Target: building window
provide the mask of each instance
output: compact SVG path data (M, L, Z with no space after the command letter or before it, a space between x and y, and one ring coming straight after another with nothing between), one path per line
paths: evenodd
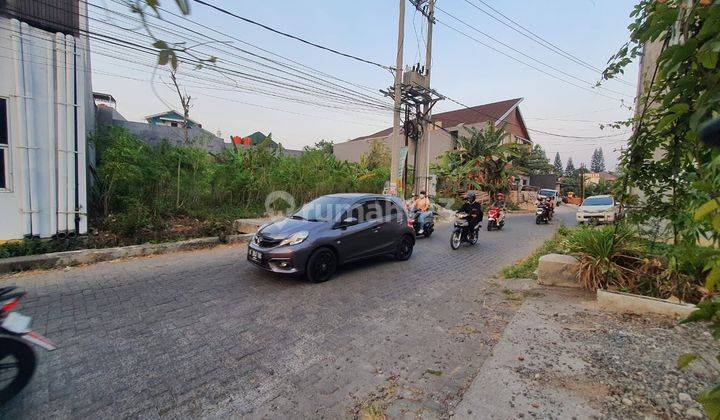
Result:
M0 98L0 190L4 190L9 189L9 175L10 151L9 146L8 123L7 100L4 98Z

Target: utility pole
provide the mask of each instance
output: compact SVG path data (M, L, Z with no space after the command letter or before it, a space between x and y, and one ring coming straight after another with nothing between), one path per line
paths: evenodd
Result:
M399 0L399 23L397 49L394 89L394 102L393 125L391 151L390 183L389 194L394 195L398 195L399 191L400 177L398 173L401 143L400 129L401 121L402 88L403 68L404 31L405 15L405 0Z
M429 87L428 76L431 63L431 47L432 25L434 21L432 14L435 0L409 0L428 20L428 41L425 68L418 63L406 72L403 68L403 51L405 8L405 0L400 0L399 11L399 25L397 58L394 86L380 92L394 99L394 113L391 154L391 168L390 183L388 194L398 195L402 189L403 196L407 191L407 186L405 180L408 146L407 139L412 139L415 151L413 159L415 188L419 190L424 185L427 189L429 170L429 156L427 142L420 142L423 135L427 140L427 116L436 102L444 98ZM401 111L404 105L406 112L406 117L403 125ZM404 131L405 141L401 138L400 133L401 127ZM422 185L420 181L424 176L425 181ZM411 110L414 115L411 120Z
M419 137L415 143L416 165L414 169L414 184L416 193L422 190L428 190L429 184L429 167L430 163L429 130L430 114L432 106L438 101L426 96L421 102L421 106L419 114L423 118L419 118L417 122L420 126L419 133ZM432 60L432 40L433 26L435 22L434 15L434 5L436 0L409 0L413 5L427 20L427 38L425 58L425 65L421 68L419 62L417 68L423 81L424 93L435 94L430 88L430 79Z
M420 144L424 150L424 161L421 165L423 165L422 172L418 172L424 179L424 190L428 192L429 182L430 148L429 145L429 122L431 119L431 104L426 102L423 106L423 113L425 116ZM425 68L428 87L430 86L430 82L432 58L432 38L434 22L434 8L435 0L429 0L427 12L427 41L426 45ZM416 181L416 187L419 191L421 183ZM415 168L416 172L421 168ZM418 176L416 175L416 180Z

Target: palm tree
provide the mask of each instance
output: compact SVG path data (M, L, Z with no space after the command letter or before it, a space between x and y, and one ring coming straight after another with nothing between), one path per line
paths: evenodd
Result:
M458 149L447 153L435 170L439 177L444 177L445 181L455 187L473 187L493 193L500 191L506 191L509 187L509 179L512 172L510 161L518 155L518 147L514 144L502 144L506 136L505 125L498 126L489 122L481 129L467 128L469 135L458 138Z

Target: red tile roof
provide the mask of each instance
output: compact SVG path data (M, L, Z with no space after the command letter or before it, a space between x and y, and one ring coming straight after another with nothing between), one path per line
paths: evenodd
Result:
M434 124L440 122L442 128L454 127L459 124L474 124L489 121L496 121L504 115L520 102L522 98L508 100L445 112L432 115L431 118ZM373 134L352 139L351 141L385 137L392 133L392 127Z

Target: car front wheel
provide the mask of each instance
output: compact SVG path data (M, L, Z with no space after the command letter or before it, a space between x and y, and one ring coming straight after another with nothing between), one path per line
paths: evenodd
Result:
M316 283L324 282L330 279L337 269L337 258L334 252L327 248L320 248L313 252L308 261L306 269L306 276L309 281Z

